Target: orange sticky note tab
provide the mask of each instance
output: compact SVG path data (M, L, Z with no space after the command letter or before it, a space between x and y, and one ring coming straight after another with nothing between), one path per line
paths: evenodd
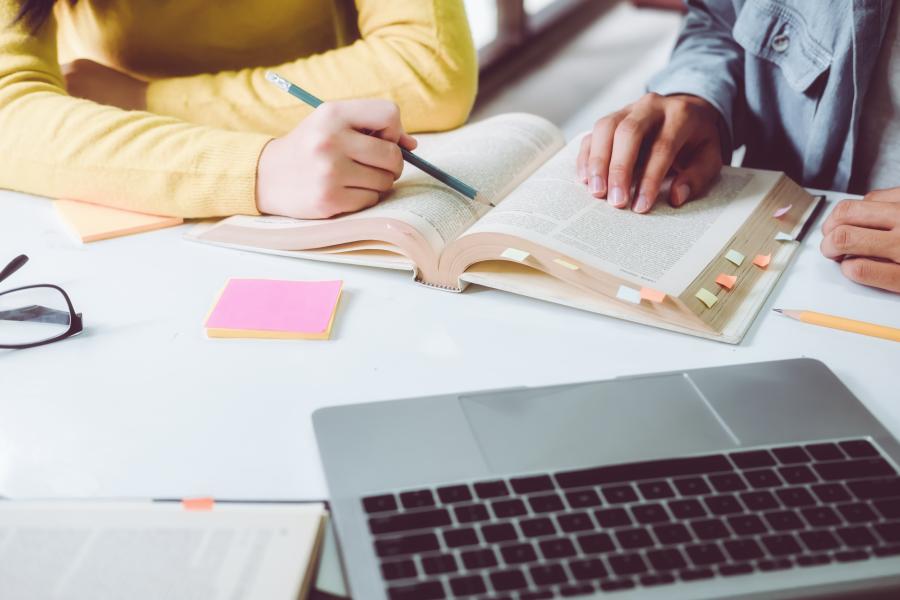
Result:
M771 255L758 255L753 259L753 264L761 268L766 268L770 263L771 259Z
M718 275L715 281L716 283L729 290L733 288L736 282L737 277L733 275L723 273Z
M208 511L213 509L215 502L213 498L207 498L187 498L182 500L182 506L185 510L200 511Z
M176 217L164 217L139 213L72 200L55 200L54 204L63 221L69 228L73 236L83 243L98 241L128 235L150 231L182 224L184 219Z
M645 287L641 287L640 294L641 298L655 303L662 303L666 297L665 293L651 288Z

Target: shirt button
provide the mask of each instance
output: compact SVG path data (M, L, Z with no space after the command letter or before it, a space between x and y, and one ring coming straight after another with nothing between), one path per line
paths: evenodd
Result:
M772 40L771 45L775 51L780 53L786 51L790 43L790 39L788 35L784 34L780 34L775 36Z

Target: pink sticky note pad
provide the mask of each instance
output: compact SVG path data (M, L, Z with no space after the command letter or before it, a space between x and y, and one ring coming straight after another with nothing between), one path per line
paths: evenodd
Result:
M722 273L717 276L715 282L729 290L733 288L736 282L737 277L733 275Z
M257 279L230 279L205 324L210 337L256 337L327 338L330 333L331 325L342 287L342 281L292 281Z

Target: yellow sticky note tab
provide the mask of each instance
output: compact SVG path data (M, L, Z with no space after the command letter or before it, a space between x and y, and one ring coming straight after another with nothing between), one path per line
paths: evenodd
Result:
M726 253L725 258L737 266L739 266L744 262L745 256L739 252L733 249L731 249Z
M641 296L640 291L623 285L619 287L616 298L634 304L640 304L641 300Z
M737 278L736 276L723 273L718 275L715 281L718 284L730 290L733 288L736 282Z
M716 303L718 299L716 295L704 288L701 288L696 292L695 297L705 304L708 308L712 308Z
M517 262L522 262L526 260L530 255L529 253L518 249L512 248L508 248L501 253L501 257L516 261Z
M555 258L557 259L553 259L553 262L561 266L570 270L578 270L579 268L578 266L565 260L560 258Z
M763 269L767 267L770 263L771 259L771 254L767 255L758 255L753 259L753 264Z
M655 303L662 303L667 295L663 292L650 288L646 287L642 287L640 291L641 298L649 301Z

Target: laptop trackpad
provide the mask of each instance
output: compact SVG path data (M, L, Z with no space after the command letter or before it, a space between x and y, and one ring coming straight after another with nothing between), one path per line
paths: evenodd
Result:
M516 390L460 396L460 402L486 461L491 469L500 474L596 465L728 450L740 444L711 406L707 403L686 374L654 377L562 386L540 390Z

